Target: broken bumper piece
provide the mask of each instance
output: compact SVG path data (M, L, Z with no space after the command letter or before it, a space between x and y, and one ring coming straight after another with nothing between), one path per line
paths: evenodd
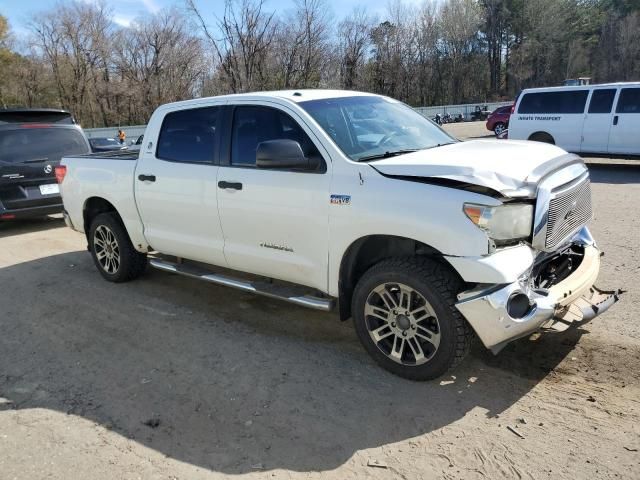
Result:
M603 313L619 300L621 291L603 292L594 286L600 267L600 251L593 245L587 245L582 262L572 274L561 282L548 289L532 289L520 282L504 285L494 286L488 289L481 288L461 293L456 307L467 320L486 347L497 353L510 342L540 330L562 331L573 325L583 324Z

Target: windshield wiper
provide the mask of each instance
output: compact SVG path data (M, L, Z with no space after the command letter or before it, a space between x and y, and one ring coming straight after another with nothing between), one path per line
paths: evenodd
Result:
M387 151L383 153L365 156L357 159L358 162L365 161L380 159L390 158L396 156L404 154L412 153L417 151L420 149L405 149L403 150L391 151Z
M425 150L430 149L436 148L444 146L449 145L456 143L459 143L456 141L452 141L450 142L440 143L435 145L424 148Z

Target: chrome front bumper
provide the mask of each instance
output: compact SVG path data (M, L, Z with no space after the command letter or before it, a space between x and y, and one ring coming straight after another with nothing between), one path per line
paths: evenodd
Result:
M585 245L585 252L582 262L570 276L547 290L533 290L519 282L482 289L477 289L461 293L456 307L467 320L486 347L497 353L508 343L542 329L563 330L569 326L584 323L605 311L619 299L620 292L602 292L593 286L600 268L600 252L595 245ZM522 292L529 298L530 308L522 318L514 318L508 314L508 303L511 296Z

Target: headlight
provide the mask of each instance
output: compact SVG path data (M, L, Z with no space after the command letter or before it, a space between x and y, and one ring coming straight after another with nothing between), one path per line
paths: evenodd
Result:
M466 203L463 208L464 212L470 220L480 228L484 230L490 238L499 243L503 243L509 240L515 240L524 239L530 237L532 233L533 213L533 205L529 204L506 204L498 206L489 206Z

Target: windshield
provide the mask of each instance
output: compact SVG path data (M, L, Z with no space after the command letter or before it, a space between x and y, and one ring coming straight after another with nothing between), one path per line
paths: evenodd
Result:
M457 141L430 121L405 104L384 97L370 96L356 96L300 102L300 104L319 124L349 158L356 161L379 158L396 154L431 148Z
M112 146L121 146L119 142L113 138L91 138L93 139L89 139L90 143L95 147Z

